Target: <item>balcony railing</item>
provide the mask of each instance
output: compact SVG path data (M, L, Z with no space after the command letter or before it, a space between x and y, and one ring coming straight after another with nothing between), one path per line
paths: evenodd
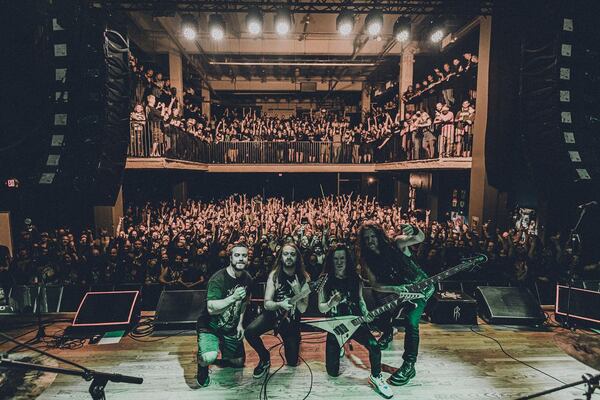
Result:
M457 123L442 131L441 127L434 129L429 135L421 130L408 132L404 135L394 135L387 139L374 142L361 144L328 142L311 142L297 141L293 142L253 141L219 142L209 143L189 133L174 127L164 128L160 122L132 122L128 157L162 157L202 163L227 164L304 164L308 163L331 164L354 164L392 162L441 158L451 158L470 157L472 138L471 130ZM433 158L426 148L427 140L431 141L433 136L435 139L429 151L433 150Z

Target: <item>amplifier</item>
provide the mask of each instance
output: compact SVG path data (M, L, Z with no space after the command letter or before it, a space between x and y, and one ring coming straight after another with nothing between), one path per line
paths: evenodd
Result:
M446 324L452 324L477 325L477 302L471 297L463 292L447 291L435 293L428 306L427 314L431 323Z

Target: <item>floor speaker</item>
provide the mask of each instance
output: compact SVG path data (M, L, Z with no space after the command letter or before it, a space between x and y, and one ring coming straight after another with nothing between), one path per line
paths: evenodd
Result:
M206 290L176 290L172 291L163 291L160 296L156 311L156 315L154 323L154 332L191 330L195 330L198 318L207 314L206 307Z
M68 337L85 337L106 332L122 330L129 331L139 320L140 312L139 307L140 291L107 291L105 292L87 292L84 296L77 310L74 320L65 333Z
M535 298L529 290L525 288L513 287L504 287L478 286L476 292L476 297L478 301L480 316L487 322L491 324L524 325L539 325L545 321L545 316L540 306Z

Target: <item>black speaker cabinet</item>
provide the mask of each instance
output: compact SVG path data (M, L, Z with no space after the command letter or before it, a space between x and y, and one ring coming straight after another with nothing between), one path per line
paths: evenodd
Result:
M447 291L435 293L428 306L427 314L431 323L444 324L456 324L473 325L477 324L477 303L474 299L463 292Z
M545 316L538 302L528 289L519 287L504 287L478 286L476 292L476 298L478 302L480 316L487 322L491 324L522 325L541 325L545 320Z
M156 317L154 323L154 332L170 331L195 330L199 317L207 315L206 304L206 290L175 290L171 291L162 291L156 311Z
M563 321L569 319L569 322L582 326L600 326L600 291L577 288L560 285L556 285L556 294L555 313L558 320Z

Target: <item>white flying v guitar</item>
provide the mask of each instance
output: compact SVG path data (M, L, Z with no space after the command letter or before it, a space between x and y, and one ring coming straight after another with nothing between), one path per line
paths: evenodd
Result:
M333 334L341 347L349 340L357 329L364 323L372 320L382 314L386 312L397 308L401 303L408 302L415 306L413 301L424 297L423 291L430 286L439 282L455 274L465 270L472 269L487 261L487 256L480 254L471 258L465 259L459 264L434 276L418 282L406 286L407 292L391 295L394 299L379 307L369 312L367 316L360 317L351 315L327 318L302 322ZM397 314L399 315L405 307L402 307Z

